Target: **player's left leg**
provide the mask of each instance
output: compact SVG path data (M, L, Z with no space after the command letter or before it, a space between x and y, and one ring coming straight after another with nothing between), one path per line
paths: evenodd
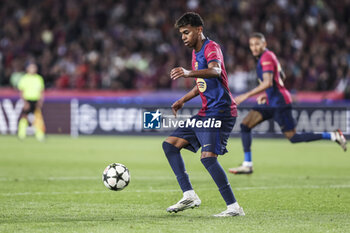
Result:
M26 131L28 126L28 122L27 117L26 115L22 115L20 118L18 125L18 130L17 135L19 139L23 139L26 138Z
M316 133L296 133L295 129L287 131L283 132L285 136L289 139L291 143L308 142L325 139L323 140L330 140L335 142L341 146L344 151L348 150L347 149L347 145L346 147L347 142L345 137L340 129L338 129L332 132Z
M26 138L26 132L28 125L28 117L27 117L29 112L30 112L31 107L29 102L28 101L24 101L24 104L18 125L18 130L17 135L19 139L23 139Z
M167 138L162 144L164 152L173 171L176 177L180 187L182 189L183 195L182 199L175 204L168 207L167 212L175 212L186 210L186 209L198 207L201 203L201 201L193 189L188 175L186 171L184 162L181 155L180 151L183 147L195 152L199 149L199 142L197 141L195 136L192 130L184 128L179 128L174 131L172 135Z
M335 130L334 132L314 133L313 132L309 133L296 133L294 120L292 116L291 110L291 106L286 107L278 109L274 117L275 121L279 124L285 137L289 139L291 143L308 142L320 140L324 139L325 140L330 140L336 142L341 146L344 151L346 151L346 139L340 129Z
M186 171L184 162L181 155L180 150L184 147L190 143L186 140L182 138L174 137L171 136L166 139L162 144L163 150L174 173L183 192L185 192L193 189Z
M224 170L220 164L217 159L217 155L212 152L203 151L201 155L201 162L205 167L212 177L218 188L221 195L225 201L227 206L227 210L213 216L217 217L240 216L244 216L245 214L242 207L240 207L234 195Z

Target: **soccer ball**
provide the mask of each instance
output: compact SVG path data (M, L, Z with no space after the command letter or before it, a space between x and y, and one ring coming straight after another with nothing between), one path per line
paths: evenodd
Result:
M108 165L105 169L102 176L102 180L104 184L108 189L116 191L119 191L123 189L129 184L130 180L130 174L128 168L122 164L118 163L115 163Z

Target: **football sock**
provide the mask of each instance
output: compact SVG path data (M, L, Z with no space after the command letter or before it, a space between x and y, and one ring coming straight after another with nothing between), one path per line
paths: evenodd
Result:
M240 207L238 203L239 202L236 202L227 206L227 209L233 209L231 210L238 209Z
M241 138L244 151L244 161L247 162L251 162L252 160L251 149L252 137L251 133L251 129L243 124L241 124Z
M243 161L242 166L248 167L252 167L253 166L253 162L249 161Z
M42 141L45 139L45 135L43 131L41 131L43 130L39 128L35 128L35 136L37 140Z
M183 192L185 192L189 190L193 190L192 186L190 182L188 174L186 172L184 163L180 153L180 149L179 149L173 145L164 141L162 145L165 154L172 169L175 174L179 184Z
M241 124L241 138L244 151L245 152L250 152L251 150L251 144L252 140L251 129L243 124Z
M251 156L251 152L244 152L244 161L247 162L251 162L252 160Z
M291 143L306 142L313 141L317 140L326 139L328 138L324 138L324 135L320 133L319 134L311 133L296 133L293 137L289 139Z
M26 118L21 118L18 125L18 137L22 139L24 139L26 136L26 131L28 126L28 122Z
M335 132L331 132L329 133L323 133L325 134L329 134L330 140L332 141L336 141L337 140Z
M183 196L188 198L189 197L194 197L196 193L195 194L194 190L187 190L189 191L185 191L183 194Z
M325 139L331 140L332 136L331 138L331 133L325 132L323 133L322 134L322 138Z
M216 157L208 157L206 158L201 159L202 163L208 171L219 189L219 191L221 194L226 203L227 206L236 202L233 192L229 183L226 175L223 169L219 163Z

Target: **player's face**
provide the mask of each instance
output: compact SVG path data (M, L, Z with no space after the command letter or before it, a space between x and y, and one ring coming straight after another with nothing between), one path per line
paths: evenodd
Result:
M181 27L180 26L179 30L181 34L183 42L184 42L185 46L192 48L194 48L195 47L202 32L202 28L200 27L195 27L188 25L185 26Z
M35 74L37 72L37 68L36 64L30 64L29 66L28 64L27 71L27 72L31 74Z
M264 51L266 48L266 41L259 38L257 38L253 37L249 39L249 43L250 49L253 55L254 56L256 57L261 55Z

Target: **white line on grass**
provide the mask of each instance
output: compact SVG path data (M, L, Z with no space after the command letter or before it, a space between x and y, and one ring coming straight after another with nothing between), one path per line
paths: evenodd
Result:
M26 181L45 181L43 180L50 181L62 181L85 180L100 180L102 176L101 177L97 176L77 176L75 177L48 177L44 178L36 177L15 178L11 177L0 177L0 182L17 181L21 181L19 182ZM158 176L154 175L156 176L146 176L148 177L142 176L143 177L139 176L138 175L137 180L151 180L149 179L156 180L174 180L177 178L171 177Z
M85 176L87 177L82 176L76 177L55 177L39 178L35 177L31 178L30 177L22 178L14 178L4 177L0 177L0 181L27 181L44 180L56 181L65 180L93 180L100 179L100 177L92 176L91 177Z
M15 182L32 181L64 181L85 180L101 180L101 176L65 176L61 177L47 177L43 178L39 177L0 177L0 182L10 182L17 181ZM168 180L176 180L176 178L172 176L159 176L155 174L154 176L141 176L139 175L134 177L138 177L136 178L132 178L139 180L163 180L161 181ZM304 180L306 176L284 176L281 178L286 178L293 177L293 179L299 179ZM337 177L327 176L328 179L333 179L337 178L350 179L350 176L345 176ZM207 177L199 176L195 175L197 176L192 175L191 178L194 179L207 179ZM265 180L268 178L264 177L254 177L254 179L261 180Z
M341 184L339 185L330 185L326 186L310 185L294 186L290 185L280 186L270 186L248 187L233 187L234 190L263 190L286 189L330 189L328 188L337 189L345 189L350 188L350 184ZM109 191L73 191L71 192L34 192L12 193L0 193L0 196L18 196L39 195L67 195L94 194L105 193ZM137 193L154 192L156 193L161 192L177 192L181 191L179 189L173 190L164 189L160 190L154 189L151 189L147 190L129 190L123 192L133 192ZM213 188L210 188L206 189L198 189L199 191L212 190L213 190Z

